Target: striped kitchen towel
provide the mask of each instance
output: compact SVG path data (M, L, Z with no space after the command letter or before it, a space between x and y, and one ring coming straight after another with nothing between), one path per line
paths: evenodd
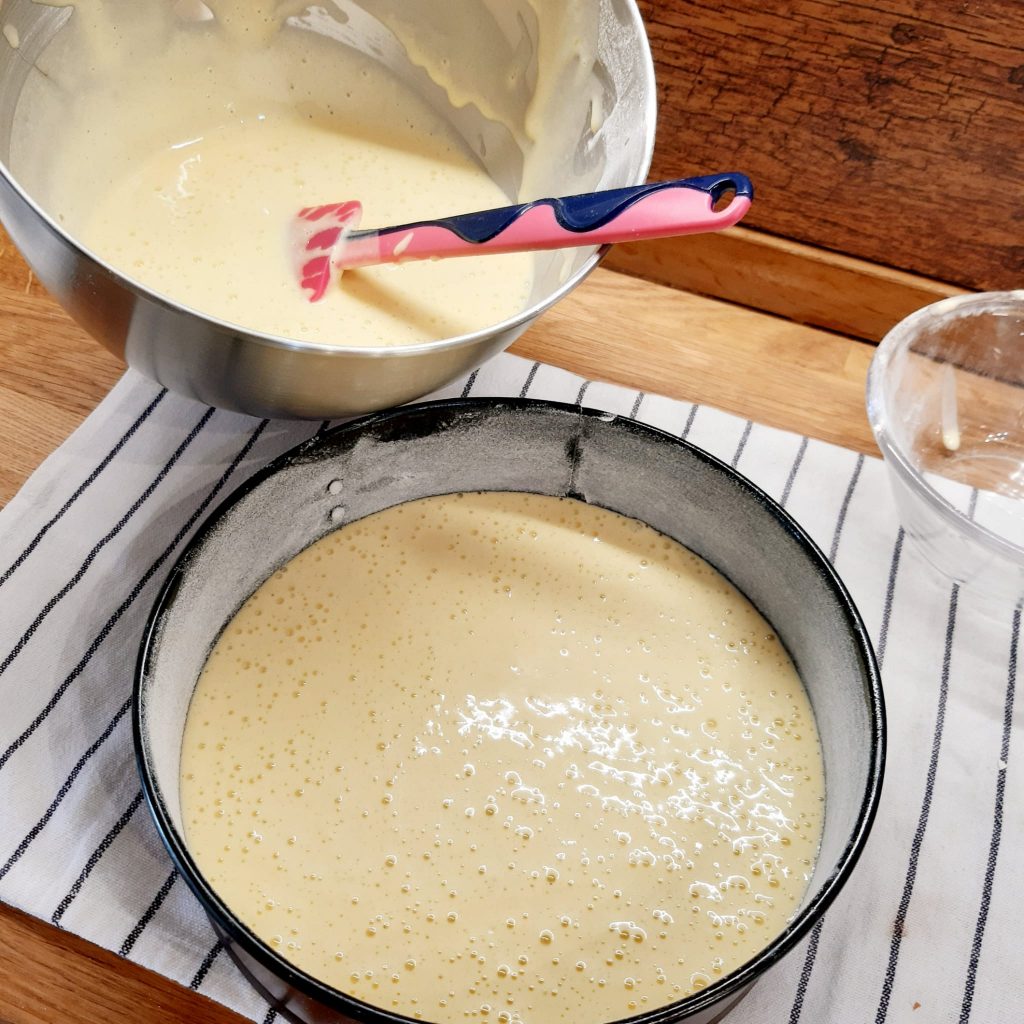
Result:
M834 562L862 611L882 665L891 729L887 779L877 823L854 878L807 941L729 1017L738 1024L1020 1021L1024 1002L1019 902L1024 883L1024 757L1021 719L1014 712L1021 610L987 606L933 574L900 530L882 466L877 460L700 407L601 383L505 355L434 397L521 395L583 404L632 417L692 441L739 469L786 506ZM259 420L195 405L129 372L83 426L40 468L0 516L0 899L191 986L259 1021L275 1017L224 955L194 898L172 869L142 803L133 760L128 714L133 669L143 624L160 584L182 546L207 513L252 471L327 425Z

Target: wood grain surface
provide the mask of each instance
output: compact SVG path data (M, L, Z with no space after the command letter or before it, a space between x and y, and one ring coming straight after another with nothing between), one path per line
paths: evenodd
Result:
M215 1002L68 933L0 904L0 1024L193 1024L243 1024L245 1019Z
M1024 5L1018 0L790 0L640 0L657 64L660 113L653 177L666 178L720 170L743 170L754 179L758 196L745 223L787 237L970 288L991 289L1019 286L1024 275L1024 211L1020 185L1024 175Z
M724 299L800 322L875 342L912 311L965 290L941 282L742 227L736 227L723 232L616 245L605 263L608 268L688 291Z

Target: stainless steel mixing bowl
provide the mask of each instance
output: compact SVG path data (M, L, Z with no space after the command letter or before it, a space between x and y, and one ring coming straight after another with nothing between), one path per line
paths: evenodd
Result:
M529 308L511 319L471 334L400 348L357 348L293 341L240 328L156 294L89 252L46 211L33 167L61 158L50 129L26 121L25 92L45 88L48 63L58 59L78 16L72 6L57 7L28 0L9 0L2 6L7 42L0 41L0 219L40 280L74 318L101 343L138 370L176 392L218 406L263 416L331 418L390 407L425 395L508 347L541 312L574 288L595 267L602 254L591 248L539 257ZM656 103L653 67L646 34L634 0L589 0L597 26L597 56L589 84L602 95L600 123L595 127L587 117L576 138L556 138L541 182L547 194L565 194L567 178L591 188L611 188L640 183L646 178L653 149ZM476 106L452 107L445 92L413 61L399 41L374 16L389 7L385 0L333 0L325 5L336 22L338 43L368 52L414 88L449 119L495 180L515 199L519 199L521 157L506 127L483 116ZM538 23L530 0L459 0L460 10L491 12L480 24L516 25L522 39L502 42L528 80L535 71ZM403 21L414 29L436 21L437 5L429 0L409 0L402 7ZM146 7L164 0L138 0L121 5L121 18L145 17Z

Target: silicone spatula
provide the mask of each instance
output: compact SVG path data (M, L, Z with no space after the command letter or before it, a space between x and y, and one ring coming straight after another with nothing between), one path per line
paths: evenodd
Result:
M362 207L356 200L302 209L294 221L293 242L301 287L308 291L311 303L323 297L333 278L347 269L408 261L597 245L714 231L734 225L748 212L754 189L748 178L738 173L725 173L536 201L530 203L371 230L358 230ZM732 200L716 209L729 193Z

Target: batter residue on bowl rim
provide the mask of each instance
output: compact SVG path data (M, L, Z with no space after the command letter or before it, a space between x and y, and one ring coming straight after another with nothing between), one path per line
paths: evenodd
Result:
M235 914L283 956L319 979L371 1004L432 1021L612 1021L668 1004L723 977L770 943L792 916L809 880L823 824L823 766L811 707L790 660L766 621L718 572L684 548L639 522L570 499L490 492L429 498L397 506L344 527L311 546L268 579L224 629L199 680L186 723L182 762L182 809L188 847L204 875Z

